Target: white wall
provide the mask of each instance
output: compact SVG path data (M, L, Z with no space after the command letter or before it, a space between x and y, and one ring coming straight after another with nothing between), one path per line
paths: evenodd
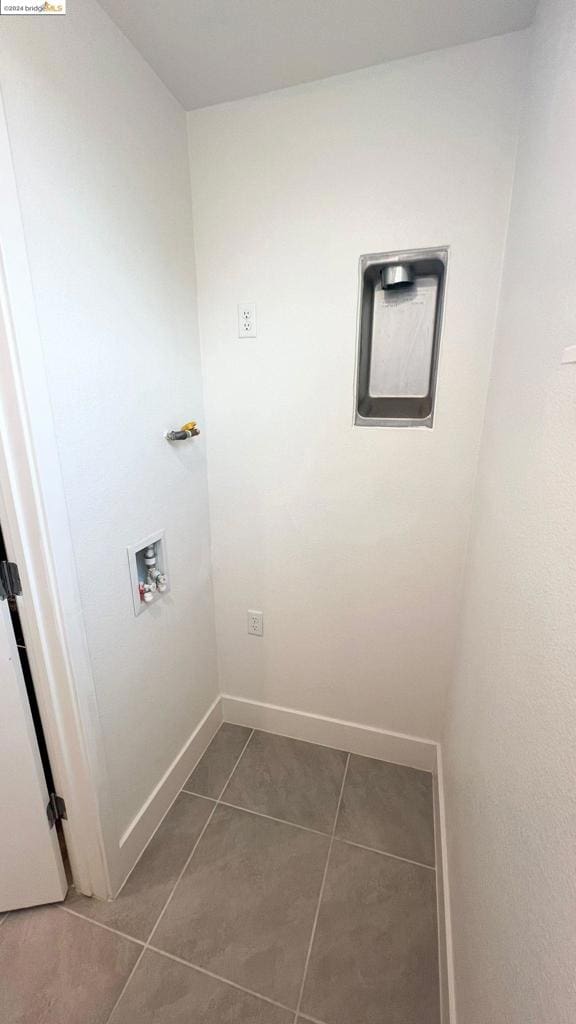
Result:
M186 118L179 105L93 0L82 0L63 19L2 18L0 73L44 350L109 783L113 795L116 841L122 836L208 708L217 693L210 570L204 439L171 449L162 432L194 417L204 426L200 360L197 336ZM172 593L137 619L133 612L126 546L165 527L171 573Z
M544 0L537 17L531 84L521 138L503 286L502 301L479 478L478 509L471 548L459 668L451 694L446 739L451 878L455 935L458 1018L464 1024L571 1024L576 1018L574 955L576 948L576 908L574 845L576 830L576 692L574 670L576 651L576 540L574 511L576 504L576 365L560 365L562 350L576 341L576 311L574 283L576 224L576 10L571 0Z
M445 688L451 667L463 561L491 350L516 141L517 117L526 39L522 33L416 57L336 78L189 114L200 321L207 396L211 520L221 690L229 693L433 738L439 735ZM369 429L352 426L358 257L363 253L445 244L451 247L446 308L434 429ZM258 340L241 342L236 339L236 305L243 300L257 303ZM246 635L246 609L263 609L266 624L262 641Z

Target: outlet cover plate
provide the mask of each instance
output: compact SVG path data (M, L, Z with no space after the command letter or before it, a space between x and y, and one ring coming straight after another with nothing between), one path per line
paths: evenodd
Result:
M247 628L248 634L261 637L263 634L263 614L261 611L253 610L248 610L247 617Z
M257 334L256 323L256 307L254 303L240 303L238 306L238 338L256 338Z

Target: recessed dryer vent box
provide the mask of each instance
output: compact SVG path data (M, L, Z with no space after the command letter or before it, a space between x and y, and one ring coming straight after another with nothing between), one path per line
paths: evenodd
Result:
M360 288L358 322L355 424L369 426L432 426L448 254L447 248L365 255L360 258Z

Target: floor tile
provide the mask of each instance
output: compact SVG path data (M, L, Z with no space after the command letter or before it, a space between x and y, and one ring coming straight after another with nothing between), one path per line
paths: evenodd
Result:
M186 790L214 798L218 798L244 747L250 735L251 730L242 726L224 723L214 737L200 761L183 787Z
M438 1024L439 1018L435 874L430 870L337 841L333 847L302 1002L302 1012L330 1024Z
M293 1024L293 1013L282 1009L216 980L196 970L147 950L111 1019L110 1024Z
M105 1024L112 1009L141 951L141 946L55 907L45 907L11 914L0 930L0 1021L11 1024Z
M67 906L81 914L126 934L142 940L147 939L214 805L212 801L181 792L115 901L105 902L72 893L67 898Z
M222 797L224 801L314 829L332 832L347 756L345 752L263 732L255 732L236 771Z
M329 844L328 838L286 824L220 805L217 809L155 933L153 945L292 1008L296 1005Z
M430 773L364 757L351 755L335 834L356 843L433 866L435 861L432 778Z

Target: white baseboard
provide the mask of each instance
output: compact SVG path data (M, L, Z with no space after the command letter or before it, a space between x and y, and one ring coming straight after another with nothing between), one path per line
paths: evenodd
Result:
M437 761L434 773L434 815L438 920L441 1011L441 1024L456 1024L455 987L453 953L453 942L451 922L447 848L446 819L442 751L440 745L437 745Z
M437 744L432 741L351 722L237 697L224 694L222 698L222 716L224 721L256 728L382 760L430 771L435 771Z
M213 703L147 799L119 840L122 884L144 851L181 789L184 783L205 751L222 722L222 702L219 696Z

